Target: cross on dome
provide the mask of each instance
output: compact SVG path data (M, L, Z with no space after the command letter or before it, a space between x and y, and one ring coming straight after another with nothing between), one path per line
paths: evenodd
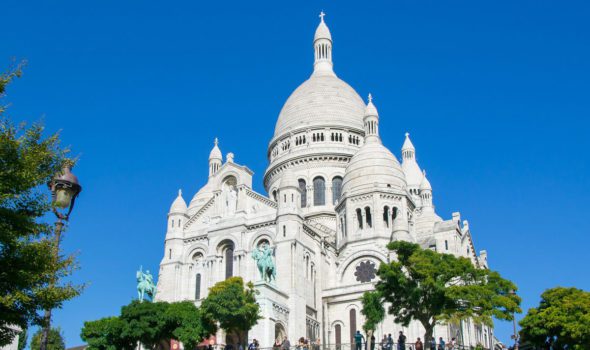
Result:
M319 16L321 20L321 22L324 22L324 18L325 14L323 11L321 11Z
M372 99L372 95L370 92L368 95L368 99L369 103L372 103L373 97Z
M178 196L181 197L182 195L182 191L180 188L178 191Z
M217 146L218 144L218 139L216 136L214 139L214 145Z

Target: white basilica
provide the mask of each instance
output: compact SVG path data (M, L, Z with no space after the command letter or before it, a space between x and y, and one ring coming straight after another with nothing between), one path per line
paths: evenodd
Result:
M224 161L217 140L210 154L208 182L195 194L188 206L180 193L171 206L168 218L164 256L160 265L156 299L167 301L193 300L198 303L215 283L232 276L239 276L254 283L259 292L258 299L264 318L249 332L249 339L256 338L262 347L271 347L276 337L287 335L292 342L301 337L320 338L323 344L348 344L357 329L362 331L361 294L374 288L376 267L391 258L385 244L393 240L407 240L438 251L467 257L483 269L487 267L486 251L476 254L467 221L462 221L458 212L445 221L434 211L432 186L416 161L416 150L407 133L401 151L401 161L381 142L378 112L369 95L367 105L354 89L336 75L333 69L331 35L322 15L313 40L315 60L312 75L292 93L281 110L267 153L269 164L263 179L268 196L252 189L252 172L248 167L235 163L233 153L228 153ZM479 342L486 348L493 348L493 329L464 320L460 325L438 325L433 335L446 339L457 337L460 344L475 346ZM277 281L264 282L251 253L265 243L273 248ZM418 321L402 328L389 315L374 334L379 341L385 333L391 333L395 340L401 329L412 343L425 332ZM217 335L217 343L226 343L225 335L220 331Z

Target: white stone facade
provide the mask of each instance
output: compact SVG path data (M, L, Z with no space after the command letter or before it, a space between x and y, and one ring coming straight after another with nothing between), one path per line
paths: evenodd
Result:
M263 347L270 347L277 336L288 335L292 342L300 337L321 338L323 344L348 344L355 330L362 330L361 295L374 287L374 268L392 258L385 246L392 240L407 240L438 251L468 257L478 266L487 267L485 250L476 255L468 223L455 212L450 220L444 220L435 213L432 187L416 161L415 149L407 133L401 152L402 163L383 145L379 136L379 115L370 98L366 105L353 88L337 77L333 70L331 34L322 17L314 38L314 70L310 78L295 90L281 110L267 153L269 164L263 179L268 196L257 193L252 189L252 170L234 162L234 155L229 153L224 161L216 140L209 158L209 180L187 205L180 192L170 209L165 242L165 253L160 265L156 299L168 301L199 300L207 296L208 288L232 275L254 282L260 293L258 297L263 317L248 336L258 339ZM485 326L464 322L459 327L437 326L434 336L448 339L463 334L461 343L474 346L479 343L492 349L493 330ZM250 251L267 241L275 250L277 281L272 286L262 281ZM403 330L411 343L425 332L417 321L402 329L389 315L376 332L377 339L390 332L396 340L398 331ZM219 333L217 342L225 343L224 335Z

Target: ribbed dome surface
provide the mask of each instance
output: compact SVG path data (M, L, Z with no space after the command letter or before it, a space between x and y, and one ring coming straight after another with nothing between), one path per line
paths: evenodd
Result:
M352 158L346 169L345 175L343 181L343 191L350 195L358 193L368 189L373 189L377 187L400 189L404 188L406 184L405 176L397 159L386 147L381 144L380 140L373 140L364 145Z
M275 129L275 137L282 135L290 131L317 126L338 126L362 130L365 105L362 99L352 87L334 75L320 75L314 74L293 92L284 105L280 113Z

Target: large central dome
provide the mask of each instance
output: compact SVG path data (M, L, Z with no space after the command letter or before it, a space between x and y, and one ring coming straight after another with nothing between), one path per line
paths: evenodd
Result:
M319 178L323 179L328 187L334 178L336 183L340 181L349 160L358 150L363 143L365 133L363 119L366 104L352 87L336 76L333 69L332 52L332 39L330 31L320 14L321 21L316 30L313 43L314 59L313 72L310 77L294 90L283 106L276 123L274 135L269 144L267 155L269 160L269 165L265 173L264 184L267 191L271 194L278 188L283 171L291 167L301 186L308 186L316 179L316 186L319 186ZM322 174L315 174L311 169L321 170ZM332 206L331 201L327 201L327 206Z
M342 126L360 130L363 129L363 116L365 105L358 93L349 85L334 74L313 74L310 78L298 87L287 100L280 113L275 129L274 137L301 129L325 126Z
M342 127L363 131L363 116L365 105L362 99L352 87L337 77L333 70L332 55L332 40L330 32L321 15L322 19L314 34L314 54L315 58L313 75L293 92L284 105L280 113L275 128L274 139L283 135L305 129L320 127Z

